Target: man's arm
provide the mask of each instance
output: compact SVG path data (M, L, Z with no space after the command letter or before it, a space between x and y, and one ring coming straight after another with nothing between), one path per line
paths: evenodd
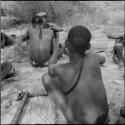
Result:
M51 92L54 88L55 90L56 85L57 87L58 81L58 80L55 74L53 69L54 65L53 65L49 67L48 68L48 73L44 74L42 78L42 82L45 88L48 92Z
M48 62L48 67L50 67L50 65L58 63L57 62L58 54L58 50L59 42L56 42L53 37L52 41L52 45L53 53L49 61Z
M49 67L48 68L48 73L44 74L42 78L42 82L46 90L49 94L51 97L53 94L55 100L55 96L58 96L55 94L54 96L54 92L56 91L60 91L60 84L59 86L60 81L55 72L54 67L56 66L52 65Z
M56 104L61 110L64 114L67 120L68 121L72 121L73 119L73 117L70 109L67 104L64 96L60 90L58 86L59 86L59 80L56 76L53 69L54 69L53 66L49 67L48 72L48 73L43 75L42 80L42 82L45 88L49 94L52 99L53 99Z
M58 31L54 31L54 36L56 44L57 43L59 43L59 32Z
M48 26L52 31L53 29L54 35L54 37L57 44L59 41L59 32L63 31L63 29L55 24L49 23L48 22Z

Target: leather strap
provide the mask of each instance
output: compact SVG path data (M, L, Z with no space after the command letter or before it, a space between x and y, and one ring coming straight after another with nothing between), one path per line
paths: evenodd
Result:
M67 95L73 91L77 85L81 76L81 74L83 66L83 58L81 64L78 77L72 87L66 92L63 94Z
M42 28L40 26L40 29L39 38L42 39Z

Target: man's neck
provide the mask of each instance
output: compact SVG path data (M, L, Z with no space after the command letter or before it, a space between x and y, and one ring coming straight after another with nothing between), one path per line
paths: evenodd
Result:
M76 53L71 55L70 55L69 59L70 57L70 62L75 63L80 62L78 61L82 60L83 56L82 58L79 54Z
M44 28L44 25L36 25L35 28Z

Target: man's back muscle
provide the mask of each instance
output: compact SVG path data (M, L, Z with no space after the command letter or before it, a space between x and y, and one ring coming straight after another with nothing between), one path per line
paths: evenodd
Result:
M87 123L88 121L95 122L99 117L99 116L101 117L106 110L107 113L108 109L109 108L105 109L105 108L107 104L106 99L107 99L105 90L103 84L101 76L101 72L99 67L99 61L95 59L94 58L93 56L89 55L85 57L83 63L83 67L80 79L77 86L76 87L72 92L65 96L66 102L70 107L72 109L75 120ZM70 89L73 86L75 79L79 76L77 75L79 71L77 70L80 68L66 64L62 64L62 65L54 67L54 73L55 71L60 80L60 82L57 86L60 91L65 92ZM90 120L92 116L88 114L90 112L91 115L92 113L96 116L93 120L93 121ZM79 116L78 114L80 113L81 115ZM87 119L89 116L89 120ZM97 68L94 68L95 67ZM96 71L93 71L94 70Z
M53 31L48 29L42 29L42 37L40 40L39 36L40 32L40 28L31 28L29 31L29 38L30 38L28 42L28 49L30 58L34 61L40 63L42 63L48 60L50 56L50 52L52 48L51 47L52 42L53 38Z

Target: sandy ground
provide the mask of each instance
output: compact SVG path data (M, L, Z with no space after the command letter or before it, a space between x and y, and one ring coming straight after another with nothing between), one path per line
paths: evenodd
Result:
M27 90L30 92L35 92L45 90L42 84L42 75L47 72L47 68L46 67L40 68L33 68L29 62L27 57L22 57L18 59L17 59L17 55L15 55L14 45L10 47L1 50L1 59L2 61L9 60L12 62L17 74L16 76L5 80L1 82L1 87L2 85L1 92L1 124L8 124L10 123L19 104L20 103L16 101L17 95L20 91L24 91ZM100 54L104 55L106 59L106 62L103 67L101 67L102 71L102 75L104 82L108 98L109 108L109 113L110 123L115 123L118 117L120 106L124 106L124 79L123 77L124 71L123 69L119 69L117 65L112 63L112 54L111 52L114 44L114 40L109 40L104 33L105 33L104 28L105 27L93 28L92 33L93 37L92 38L92 48L102 49L106 52L100 53ZM56 119L59 119L65 122L65 120L63 116L59 110L58 111L53 102L49 96L47 97L41 96L43 97L34 97L29 99L26 110L22 118L21 119L20 123L36 124L39 123L44 124L55 123ZM24 33L26 28L22 27L21 28L8 30L4 30L5 33L9 35L13 34L20 35ZM65 32L60 33L60 42L64 42L66 38L67 31ZM57 63L66 63L64 62L68 60L67 58L63 58Z

